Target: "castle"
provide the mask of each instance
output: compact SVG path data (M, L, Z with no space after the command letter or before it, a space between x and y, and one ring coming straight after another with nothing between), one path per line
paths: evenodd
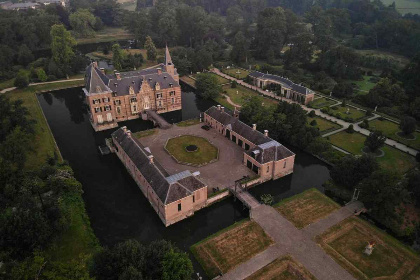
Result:
M83 88L89 108L90 121L95 131L100 131L113 128L118 126L118 122L140 118L146 111L150 110L163 113L182 109L181 98L181 90L179 82L179 76L171 58L168 47L166 47L164 63L145 69L120 73L116 71L112 74L106 74L103 68L99 69L96 62L91 63L87 68L85 78L85 88Z

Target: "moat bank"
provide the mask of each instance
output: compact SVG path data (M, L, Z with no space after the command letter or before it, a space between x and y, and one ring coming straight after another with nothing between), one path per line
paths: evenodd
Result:
M39 95L38 98L64 159L68 160L74 171L77 179L83 184L86 207L95 233L102 245L111 245L130 238L134 238L144 242L162 238L171 240L184 250L188 251L189 246L218 231L248 216L248 210L244 210L240 202L234 202L232 197L197 212L194 216L166 229L133 180L115 155L101 156L98 151L98 146L104 144L104 139L109 136L112 131L107 131L95 133L88 119L87 110L81 88L72 88ZM327 166L319 160L309 154L301 152L291 147L296 154L295 170L293 174L284 178L266 183L252 189L251 193L255 194L258 199L261 193L271 193L277 201L313 187L323 190L321 186L329 177L329 172ZM182 92L182 99L183 110L163 115L170 122L177 122L195 117L215 103L200 99L192 92ZM134 132L152 128L152 122L135 120L119 124L125 125Z

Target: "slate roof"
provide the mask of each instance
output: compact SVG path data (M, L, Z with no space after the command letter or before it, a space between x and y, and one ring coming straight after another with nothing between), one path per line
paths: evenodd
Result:
M303 86L294 83L288 79L286 78L275 75L270 74L266 74L256 71L251 73L248 75L255 78L266 79L276 81L286 85L292 89L294 91L303 94L308 94L313 93L311 90Z
M274 160L275 161L294 155L295 154L281 144L269 137L265 135L257 130L255 130L230 114L228 112L219 110L217 107L213 106L204 112L217 121L221 123L229 129L235 132L243 137L257 146L256 148L247 153L251 155L252 152L257 151L255 159L260 163L266 163Z
M151 164L149 157L151 155L135 137L131 137L123 127L112 133L112 137L119 143L122 148L139 170L162 202L166 205L191 195L194 191L205 187L205 185L188 171L186 171L173 175L169 175L160 165L155 158Z
M89 86L91 80L97 77L113 92L118 96L129 95L129 89L132 85L135 92L139 91L144 81L149 83L150 87L154 88L157 82L159 84L161 89L166 89L172 87L174 88L179 87L179 83L174 80L172 76L165 72L165 65L161 64L145 69L120 73L120 79L117 79L115 74L104 75L101 70L90 64L86 70L87 76L85 89L90 93L95 93L96 87ZM158 74L159 68L163 73Z

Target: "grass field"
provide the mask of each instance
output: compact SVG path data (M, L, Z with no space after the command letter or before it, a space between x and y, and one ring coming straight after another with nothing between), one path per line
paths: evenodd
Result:
M158 130L156 129L150 129L142 131L141 131L134 133L134 136L139 139L140 138L141 138L145 137L150 136L158 132Z
M393 122L386 120L380 121L382 120L376 119L374 120L369 122L369 130L373 130L374 129L382 131L386 136L387 137L393 139L406 145L414 148L415 149L420 150L420 133L418 132L414 132L414 136L417 138L413 140L409 140L398 135L396 133L401 132L399 125Z
M226 108L230 109L232 111L234 110L234 106L227 101L226 97L225 97L221 95L218 96L218 97L214 99L215 101Z
M352 83L356 84L357 87L356 92L357 90L357 94L361 94L363 95L368 93L370 89L371 89L377 84L370 81L371 76L365 76L367 75L363 76L363 80L359 81L352 81Z
M11 80L8 80L0 82L0 91L4 89L9 88L14 86L14 79L9 79Z
M90 225L89 217L86 212L84 202L80 194L69 193L61 197L60 206L64 208L70 219L67 229L52 241L51 245L45 250L45 254L48 259L61 263L79 267L81 270L85 270L87 275L89 260L92 256L99 248L99 244ZM37 100L36 93L45 90L52 90L65 87L80 85L81 81L67 82L33 86L24 89L14 90L5 94L13 100L22 98L24 106L28 108L31 117L37 122L35 128L36 137L34 142L33 152L28 154L28 160L25 169L29 171L36 171L44 164L47 157L55 152L59 154L52 134Z
M30 115L36 122L35 131L36 136L33 144L34 148L33 152L28 154L28 158L26 162L26 168L30 170L35 170L45 163L48 156L53 156L55 151L59 156L59 151L57 150L53 136L44 117L42 110L39 105L36 93L41 91L73 86L78 85L82 85L84 81L70 81L68 82L47 84L43 85L31 86L24 89L17 89L6 93L12 100L21 99L25 107L28 108Z
M336 117L347 120L353 122L359 121L361 118L365 117L366 113L364 111L358 110L352 107L347 106L343 107L339 105L330 108L329 114L333 115ZM347 113L348 110L348 115Z
M134 35L122 28L107 27L102 30L98 31L94 37L83 38L79 38L76 40L78 45L83 44L97 43L104 42L110 42L124 40L134 39Z
M192 246L191 249L192 253L202 266L209 278L212 278L221 273L225 273L240 264L250 259L255 255L261 252L274 243L265 233L261 227L256 223L248 220L243 221L235 224L219 232Z
M238 79L243 79L247 77L250 73L248 70L241 69L235 68L228 68L230 69L225 68L221 70L223 71L222 72L230 76L234 77Z
M178 123L176 125L180 127L185 127L195 125L200 123L200 119L199 118L195 118L195 119L186 120Z
M407 171L415 166L415 158L408 154L387 145L384 145L381 149L386 154L382 157L378 157L377 160L384 169L389 170L395 171L402 174L406 173ZM347 151L355 155L363 155L362 150L366 138L367 137L357 132L351 133L347 133L345 130L336 134L329 136L330 142L334 145Z
M319 109L324 107L328 107L337 103L336 101L330 99L324 98L326 97L323 97L316 99L309 104L311 108Z
M276 209L278 211L298 228L300 229L321 219L325 217L332 212L340 208L338 204L320 192L316 189L310 189L288 199L283 200L274 206Z
M335 123L325 119L317 116L313 118L312 118L308 116L307 119L308 126L314 119L317 123L317 125L312 127L318 128L321 134L326 131L332 131L341 128L341 126Z
M198 165L207 163L218 158L218 148L212 145L207 139L200 137L188 135L185 135L169 139L165 147L166 150L175 158L180 162ZM198 148L198 150L194 152L187 152L186 147L190 145L196 145Z
M318 243L322 246L327 253L354 276L358 279L375 279L378 277L386 277L382 279L418 279L420 275L419 271L414 269L420 264L420 257L414 253L398 241L366 222L354 217L352 217L343 221L316 238ZM376 245L371 255L367 256L364 252L365 247L369 241L374 241Z
M184 76L180 77L180 80L184 81L186 83L195 87L195 80L188 76Z
M226 85L222 87L222 90L227 92L225 94L229 96L233 103L243 106L246 103L249 98L253 96L257 96L261 99L261 103L265 103L264 104L263 106L272 104L277 106L278 102L278 101L258 95L257 92L247 88L240 85L239 86L238 84L236 88L231 88L231 86L230 85Z
M216 77L219 85L228 84L230 84L230 81L229 80L214 73L206 73L212 75ZM200 74L193 74L192 77L195 78Z
M303 276L305 280L306 279L316 280L316 278L312 275L299 263L294 260L289 256L285 256L277 259L262 268L245 279L246 280L258 280L262 279L267 280L300 280ZM296 273L300 273L299 277Z

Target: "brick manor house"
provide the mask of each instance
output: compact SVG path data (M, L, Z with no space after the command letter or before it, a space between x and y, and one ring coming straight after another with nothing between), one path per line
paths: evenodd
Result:
M270 74L266 74L256 71L249 74L249 76L253 82L254 85L263 89L270 85L276 85L280 86L280 96L293 100L306 105L310 102L314 100L314 92L306 87L296 84L286 78L275 75Z
M116 153L119 158L135 181L158 215L164 224L168 226L186 218L194 214L194 212L204 207L207 201L207 186L197 177L199 173L192 173L188 170L175 174L170 175L154 158L149 148L143 146L136 137L132 136L131 132L125 126L112 133L112 144L110 146L112 152Z
M145 69L120 73L116 71L112 74L106 74L103 68L99 69L96 62L91 63L87 68L86 72L84 93L90 110L90 120L95 131L100 131L116 127L118 122L123 121L140 118L145 111L152 110L158 113L163 113L182 109L181 100L181 90L179 82L179 76L171 58L168 47L166 47L164 63Z
M224 108L219 105L209 108L204 114L204 122L238 145L244 150L243 159L243 164L260 176L262 182L273 179L274 180L287 175L293 172L295 154L278 142L268 137L268 131L266 130L262 133L257 130L255 123L252 128L239 120L239 112L235 109L233 115L224 110Z

